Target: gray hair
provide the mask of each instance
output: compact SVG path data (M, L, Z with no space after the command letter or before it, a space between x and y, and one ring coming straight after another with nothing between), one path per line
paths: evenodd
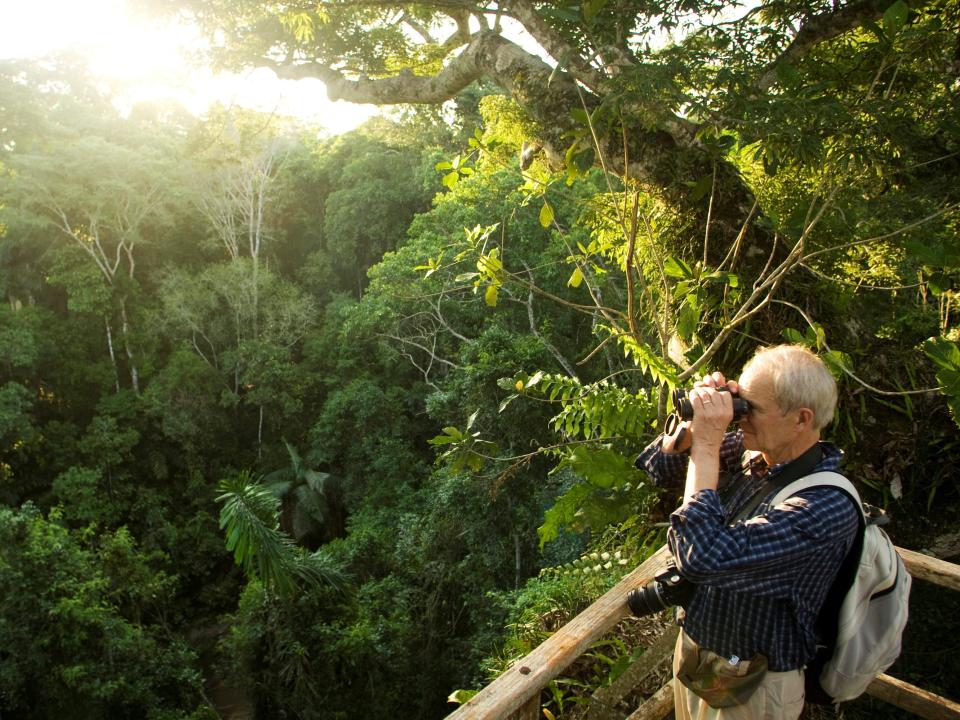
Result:
M781 412L786 413L805 407L813 410L815 429L822 429L832 421L837 403L837 387L833 376L820 358L806 347L799 345L781 345L768 348L760 348L744 367L743 372L763 370L772 381L773 391Z

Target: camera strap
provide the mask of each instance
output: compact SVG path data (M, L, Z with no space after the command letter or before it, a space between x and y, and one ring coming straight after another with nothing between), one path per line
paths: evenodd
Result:
M763 501L794 481L810 474L822 460L822 451L818 441L800 456L790 462L772 478L768 480L751 498L749 502L729 521L731 525L749 518Z

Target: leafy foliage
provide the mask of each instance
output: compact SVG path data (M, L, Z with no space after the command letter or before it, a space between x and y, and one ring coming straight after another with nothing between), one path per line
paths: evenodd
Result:
M271 491L252 479L249 473L243 472L236 477L224 479L218 487L222 493L217 500L223 504L220 517L220 528L225 531L227 550L233 552L235 560L249 574L254 575L269 589L286 596L299 589L298 582L308 588L326 584L339 588L344 586L345 576L324 551L309 553L297 548L293 540L279 531L278 501Z
M45 718L66 714L80 719L136 716L168 720L204 717L206 712L196 654L181 640L170 638L163 624L163 605L172 601L171 582L151 566L150 558L138 550L128 531L104 534L95 545L89 533L73 533L60 525L56 511L46 519L35 506L27 505L22 510L0 509L0 534L2 538L0 612L3 642L8 651L0 661L0 697L4 710L26 718Z
M960 350L957 345L942 338L928 340L923 347L925 354L934 362L937 367L936 377L942 391L947 399L954 421L960 424Z
M454 106L408 108L333 140L279 118L218 107L199 121L172 107L137 108L120 118L101 87L63 64L0 63L0 289L0 534L4 534L2 617L8 655L0 665L0 710L23 717L185 717L205 712L199 682L229 679L263 717L439 717L453 688L470 688L525 653L663 540L655 524L671 507L630 462L664 419L666 390L716 368L733 377L757 344L790 340L816 349L838 375L842 399L833 433L867 492L912 520L894 527L903 545L918 547L948 526L957 488L957 310L957 107L953 87L956 11L950 4L870 6L852 22L847 3L820 8L772 3L720 20L726 4L510 3L511 15L533 12L568 49L548 48L561 66L498 74L488 58L508 48L495 30L422 45L431 32L476 28L444 4L295 7L205 0L188 4L205 27L221 27L225 63L257 57L319 59L371 88L389 74L398 86L473 61L493 79L463 89ZM549 713L570 712L579 695L631 657L624 638L594 648L577 672L548 689ZM609 60L618 68L598 80L588 69ZM262 218L240 206L252 197L264 201ZM675 30L673 43L653 42L652 32Z

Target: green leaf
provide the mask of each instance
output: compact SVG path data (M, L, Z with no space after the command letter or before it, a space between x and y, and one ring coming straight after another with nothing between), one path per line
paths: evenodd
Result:
M909 8L903 0L898 0L886 10L883 15L883 25L886 35L891 37L899 33L906 23L909 12Z
M927 278L927 284L932 293L936 296L938 296L950 290L952 286L952 280L948 275L942 272L935 272Z
M475 690L471 690L457 689L448 696L448 702L452 703L461 704L465 703L479 692Z
M579 267L576 267L568 280L567 285L573 288L578 288L582 283L584 279L584 275Z
M554 220L554 212L550 204L545 201L539 213L539 221L542 227L546 228L550 227Z
M669 256L664 263L664 272L668 277L685 279L692 277L692 270L686 262L673 256Z
M634 467L631 461L623 454L607 448L597 448L577 447L568 457L565 462L573 471L585 479L593 486L602 489L609 489L622 486L627 483L640 478L640 473Z
M578 511L582 504L594 491L588 484L576 484L557 500L553 507L546 511L543 524L537 530L540 541L539 548L543 549L544 545L557 539L562 528L573 526Z
M922 346L924 352L939 368L949 370L960 370L960 349L957 344L949 341L943 338L929 338Z
M924 352L939 369L936 374L937 380L946 399L955 423L960 427L960 349L957 344L942 338L931 338L922 345Z
M484 300L487 305L491 307L496 307L498 302L498 297L499 287L494 284L488 285L484 295Z
M498 413L502 413L511 402L519 397L519 395L515 393L510 395L501 402L498 408Z
M585 22L589 24L591 23L602 8L607 4L607 0L586 0L582 4L581 8Z
M694 184L691 190L690 197L691 202L696 202L703 198L712 187L712 176L709 175L702 178Z
M473 412L468 418L466 428L469 431L473 426L479 414L480 411L479 408Z
M693 337L699 324L701 313L700 309L685 300L678 313L677 324L677 332L683 340L689 342Z
M593 165L596 158L596 154L594 149L592 146L574 154L574 161L578 170L581 174L585 174Z
M791 344L809 346L809 339L795 329L791 328L786 328L782 330L782 334L787 341Z
M459 178L459 173L455 170L448 173L442 178L442 184L446 186L448 189L453 190L458 182Z

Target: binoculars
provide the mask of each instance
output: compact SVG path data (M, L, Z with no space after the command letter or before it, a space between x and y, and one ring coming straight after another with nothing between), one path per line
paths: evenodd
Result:
M673 435L681 421L692 420L694 413L692 404L686 389L678 388L673 391L672 396L674 411L666 420L664 430L667 435ZM736 394L731 393L733 400L733 423L743 419L750 413L751 406L749 402L741 398ZM725 387L715 388L720 392L731 392Z

